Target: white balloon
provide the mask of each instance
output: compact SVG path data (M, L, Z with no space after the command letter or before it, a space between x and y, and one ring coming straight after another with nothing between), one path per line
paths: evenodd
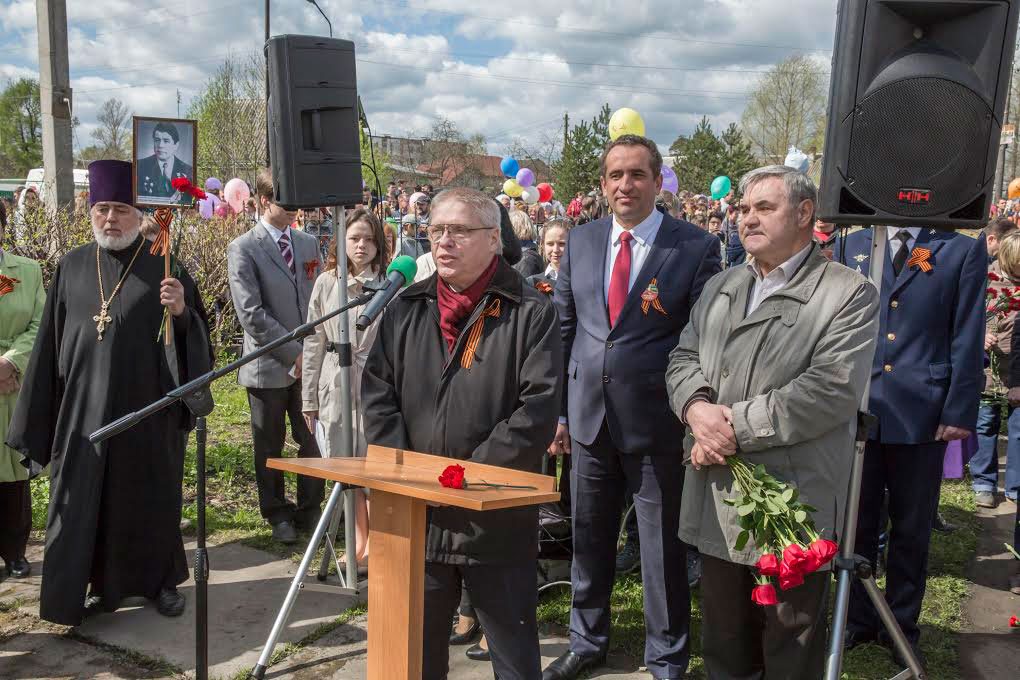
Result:
M536 186L529 186L523 188L522 194L521 196L524 203L530 205L537 203L539 199L540 193Z
M783 164L804 173L808 171L810 164L810 159L798 148L791 146Z

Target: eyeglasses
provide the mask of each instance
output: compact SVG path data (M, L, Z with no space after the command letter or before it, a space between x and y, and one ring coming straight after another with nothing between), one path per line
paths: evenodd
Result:
M438 243L447 232L455 242L459 244L466 242L470 237L470 232L484 230L490 230L494 227L475 227L459 224L436 224L429 226L426 232L429 241L433 243Z

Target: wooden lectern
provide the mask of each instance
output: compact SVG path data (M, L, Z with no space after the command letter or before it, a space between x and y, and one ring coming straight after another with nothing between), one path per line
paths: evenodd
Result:
M267 467L340 482L372 490L370 522L371 564L368 581L368 680L420 680L422 672L422 645L425 539L425 515L427 503L454 506L476 511L485 511L535 505L559 500L554 477L443 457L370 445L365 458L284 458L267 460ZM519 489L472 487L463 490L444 488L438 482L439 475L450 464L463 465L467 482L485 482L531 486L535 489Z

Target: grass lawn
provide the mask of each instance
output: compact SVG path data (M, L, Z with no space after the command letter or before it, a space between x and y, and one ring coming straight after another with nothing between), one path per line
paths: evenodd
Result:
M259 514L253 466L249 410L245 390L226 377L214 387L216 408L209 420L208 456L208 497L207 522L212 543L238 541L299 561L303 545L285 546L271 539L271 531ZM946 481L942 489L941 510L946 520L960 527L954 534L934 534L929 568L930 574L922 615L922 648L927 657L929 676L933 680L953 680L961 678L956 653L956 638L962 624L961 605L968 592L967 569L975 549L977 525L972 493L966 481ZM644 642L642 589L639 574L630 574L618 580L612 597L613 625L612 651L632 657L637 664L642 661ZM874 680L893 676L897 671L885 649L869 645L854 650L846 656L844 677L850 680ZM539 604L539 620L550 629L565 633L569 615L569 593L564 587L547 592ZM692 610L693 650L690 678L705 678L700 655L700 601L695 590ZM186 460L184 517L194 520L196 515L194 485L196 476L193 437ZM36 529L44 528L49 481L39 478L33 481L33 520ZM286 455L296 454L296 445L288 438ZM294 477L288 476L289 495L294 495Z

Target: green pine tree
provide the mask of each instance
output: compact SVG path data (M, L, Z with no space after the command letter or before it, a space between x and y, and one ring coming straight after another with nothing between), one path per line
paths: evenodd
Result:
M673 168L677 175L680 190L703 194L709 194L712 180L726 171L726 149L724 144L715 134L706 115L689 137L680 135L670 147L670 155L674 156Z
M586 193L598 187L600 178L599 161L603 151L610 141L608 127L611 111L608 104L604 104L601 110L590 122L585 121L570 127L559 161L553 164L553 170L557 180L556 186L557 196L572 197L578 192Z
M749 171L759 166L759 162L754 156L750 142L746 140L743 134L735 123L731 123L727 129L721 134L720 140L724 147L724 162L725 172L731 179L734 186L738 183L741 177Z

